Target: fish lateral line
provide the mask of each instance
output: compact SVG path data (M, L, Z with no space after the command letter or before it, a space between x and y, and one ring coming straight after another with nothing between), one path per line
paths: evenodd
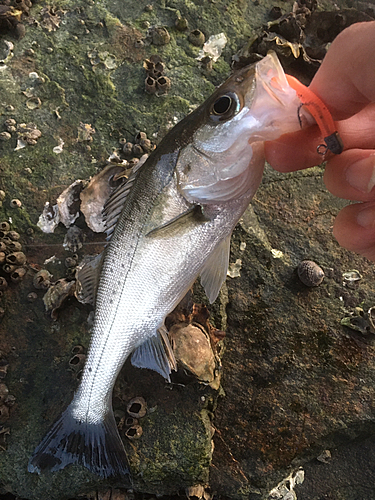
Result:
M342 140L337 130L336 124L333 119L331 114L324 102L313 92L294 77L286 74L286 78L290 87L296 91L297 96L302 103L298 109L298 118L301 124L299 110L303 106L308 110L315 120L319 128L324 139L325 144L322 144L317 147L317 152L323 156L328 150L335 154L341 154L344 148Z

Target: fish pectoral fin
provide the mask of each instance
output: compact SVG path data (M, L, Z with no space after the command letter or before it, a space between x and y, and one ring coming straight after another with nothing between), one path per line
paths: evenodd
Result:
M90 256L86 256L76 270L76 288L75 295L78 301L85 304L95 304L97 288L101 269L101 265L103 254L99 254L94 257Z
M195 205L190 208L162 224L150 230L145 236L157 237L170 236L175 232L179 231L180 232L184 230L184 227L189 228L194 225L199 226L211 220L204 215L201 205Z
M201 273L201 283L210 302L213 303L218 295L221 287L226 278L229 263L230 243L231 235L222 240L208 258Z
M177 367L176 361L168 337L166 328L162 325L152 337L148 339L134 351L131 358L131 362L135 367L152 369L157 372L170 382L170 374L172 370L176 371Z

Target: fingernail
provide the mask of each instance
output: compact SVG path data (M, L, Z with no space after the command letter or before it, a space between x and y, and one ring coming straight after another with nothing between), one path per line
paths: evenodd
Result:
M375 154L368 157L358 161L349 166L346 171L346 179L349 184L356 189L364 193L368 193L372 190L375 185Z
M357 216L357 223L364 228L369 229L374 228L375 226L375 206L369 206L371 207L367 207L359 212Z

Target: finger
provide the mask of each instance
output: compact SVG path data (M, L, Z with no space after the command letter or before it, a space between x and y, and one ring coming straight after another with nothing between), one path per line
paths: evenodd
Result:
M297 132L283 135L278 139L274 141L269 141L265 143L265 149L266 159L271 165L275 169L282 172L288 172L306 168L320 164L323 160L322 156L318 153L318 146L324 143L324 140L317 125ZM372 103L353 116L345 120L336 122L338 132L343 142L345 150L352 148L370 149L375 149L375 103Z
M375 22L355 23L339 34L333 42L311 84L310 89L319 96L331 111L335 120L346 118L356 113L370 102L375 102L375 88L373 84L375 77L374 50L375 40Z
M320 131L316 125L294 133L283 135L275 141L265 141L265 153L266 159L274 169L283 172L288 172L306 168L319 164L323 161L322 156L317 153L317 146L322 143L322 139Z
M344 247L352 251L359 253L372 260L375 260L375 202L361 203L348 206L341 210L337 216L334 224L333 233L339 244Z
M327 163L324 175L324 181L328 190L334 195L345 199L359 201L368 201L375 200L375 190L373 189L375 185L375 150L352 149L344 152L339 156L332 157Z
M375 149L375 102L367 106L359 112L348 119L336 122L338 132L344 144L344 148L345 150L353 148L368 149Z

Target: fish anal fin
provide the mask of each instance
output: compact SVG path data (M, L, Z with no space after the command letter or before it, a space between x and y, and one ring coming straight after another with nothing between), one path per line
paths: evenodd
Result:
M152 336L139 346L133 353L131 359L133 366L140 368L147 368L155 371L162 375L166 380L170 381L170 372L177 369L176 361L168 338L167 331L164 326L159 328L155 335Z
M158 237L169 236L177 231L183 231L184 225L187 229L195 225L199 226L211 220L205 216L200 205L194 205L178 215L157 227L154 228L149 231L146 236Z
M103 255L100 254L94 257L90 256L86 256L77 268L76 273L77 286L76 287L75 295L78 301L85 304L95 304L96 294L101 268L101 264Z
M219 243L219 244L214 250L205 262L204 267L201 273L201 283L210 302L213 303L218 295L221 287L226 278L229 261L230 243L231 235L229 235Z
M77 464L85 467L95 474L105 478L111 476L123 476L129 474L128 463L124 447L118 432L112 409L110 409L101 421L93 423L85 422L75 419L70 405L55 423L34 452L28 464L28 471L32 473L53 472L60 470L71 464Z

